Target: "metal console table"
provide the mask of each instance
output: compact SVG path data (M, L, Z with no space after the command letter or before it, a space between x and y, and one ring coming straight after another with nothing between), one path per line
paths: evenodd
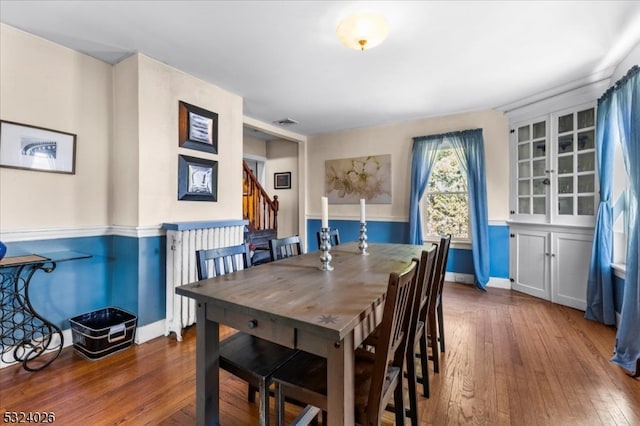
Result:
M0 356L3 362L9 363L20 362L26 371L38 371L50 365L59 355L63 347L64 341L62 331L59 327L42 317L32 306L29 296L29 285L35 273L39 270L50 273L55 269L58 262L80 259L91 258L88 254L67 251L43 254L32 254L5 258L0 261Z

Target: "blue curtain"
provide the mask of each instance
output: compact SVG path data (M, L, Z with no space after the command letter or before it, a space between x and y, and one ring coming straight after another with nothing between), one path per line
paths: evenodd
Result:
M618 125L623 154L630 184L628 202L629 224L629 232L627 239L626 275L620 321L616 337L615 354L611 361L630 371L636 370L640 365L640 279L638 271L638 263L640 255L640 228L638 222L638 202L640 195L640 70L639 66L634 66L621 81L616 84L614 92L617 109Z
M488 227L488 216L486 182L484 147L482 129L476 129L448 134L448 140L457 156L460 164L467 174L467 179L470 209L470 222L472 241L472 254L477 288L484 290L489 280L490 274L490 257Z
M472 253L477 287L484 290L489 280L490 266L486 181L483 137L481 129L469 130L414 138L412 164L410 204L409 219L409 244L423 244L422 230L419 204L426 188L431 170L436 158L437 151L444 140L448 140L457 156L461 166L467 175L468 191L469 195L472 242Z
M412 158L411 185L409 219L409 244L423 245L420 209L419 204L426 188L432 167L435 162L437 151L443 140L443 135L413 137Z
M587 303L585 318L601 322L608 325L615 325L615 316L614 293L612 281L612 270L611 266L613 254L612 242L613 238L613 222L611 198L612 194L613 161L614 147L617 140L617 135L615 131L615 124L612 119L612 103L613 93L609 90L598 101L596 128L596 153L600 192L600 201L597 213L587 287Z

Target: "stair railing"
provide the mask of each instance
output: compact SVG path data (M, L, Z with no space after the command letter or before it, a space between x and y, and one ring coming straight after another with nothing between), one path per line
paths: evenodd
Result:
M277 215L279 207L278 197L275 194L272 200L257 179L245 161L243 161L243 217L249 221L249 229L253 230L272 229L277 230Z

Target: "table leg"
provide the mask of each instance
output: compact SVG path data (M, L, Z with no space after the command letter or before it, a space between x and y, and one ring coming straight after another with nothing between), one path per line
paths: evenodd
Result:
M338 344L330 343L327 349L327 360L328 374L327 378L328 392L328 424L333 425L339 425L352 426L354 423L354 339L353 332L343 338L345 339Z
M203 425L220 425L219 414L219 323L206 320L206 303L197 302L196 331L196 423L198 426Z

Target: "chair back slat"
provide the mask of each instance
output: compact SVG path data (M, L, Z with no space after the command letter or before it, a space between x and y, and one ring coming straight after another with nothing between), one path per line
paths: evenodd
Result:
M241 245L219 248L196 251L197 263L197 269L198 279L201 280L234 272L251 267L250 251L247 244L241 244Z
M416 288L416 296L414 299L412 317L409 326L409 339L413 338L416 332L418 321L425 321L431 301L432 294L435 290L437 284L436 275L436 260L438 252L438 245L434 244L427 250L423 250L421 256Z
M425 262L423 271L422 266L420 272L424 274L422 277L424 284L421 290L422 292L417 314L417 320L426 323L429 310L432 308L436 298L439 281L438 259L441 253L439 244L433 243L428 251L424 251L422 258Z
M277 239L273 239L269 241L269 245L271 256L272 261L287 258L292 256L296 256L302 254L301 241L299 236L293 236L289 237L281 238Z
M440 239L439 247L439 251L436 263L436 270L438 283L437 290L437 295L441 294L443 289L444 279L446 272L446 264L448 259L448 255L451 241L451 236L450 234Z
M329 241L332 247L334 247L340 244L340 239L339 230L337 229L330 229L329 232ZM321 245L321 231L317 231L317 239L318 249Z
M399 351L400 345L406 345L406 331L403 327L410 316L417 280L417 272L419 261L414 259L402 272L390 274L388 283L378 344L376 346L375 358L368 399L367 410L367 417L369 422L377 422L380 416L381 402L383 395L384 384L388 367L392 365L401 369L403 365L404 351ZM403 353L399 360L395 353Z

